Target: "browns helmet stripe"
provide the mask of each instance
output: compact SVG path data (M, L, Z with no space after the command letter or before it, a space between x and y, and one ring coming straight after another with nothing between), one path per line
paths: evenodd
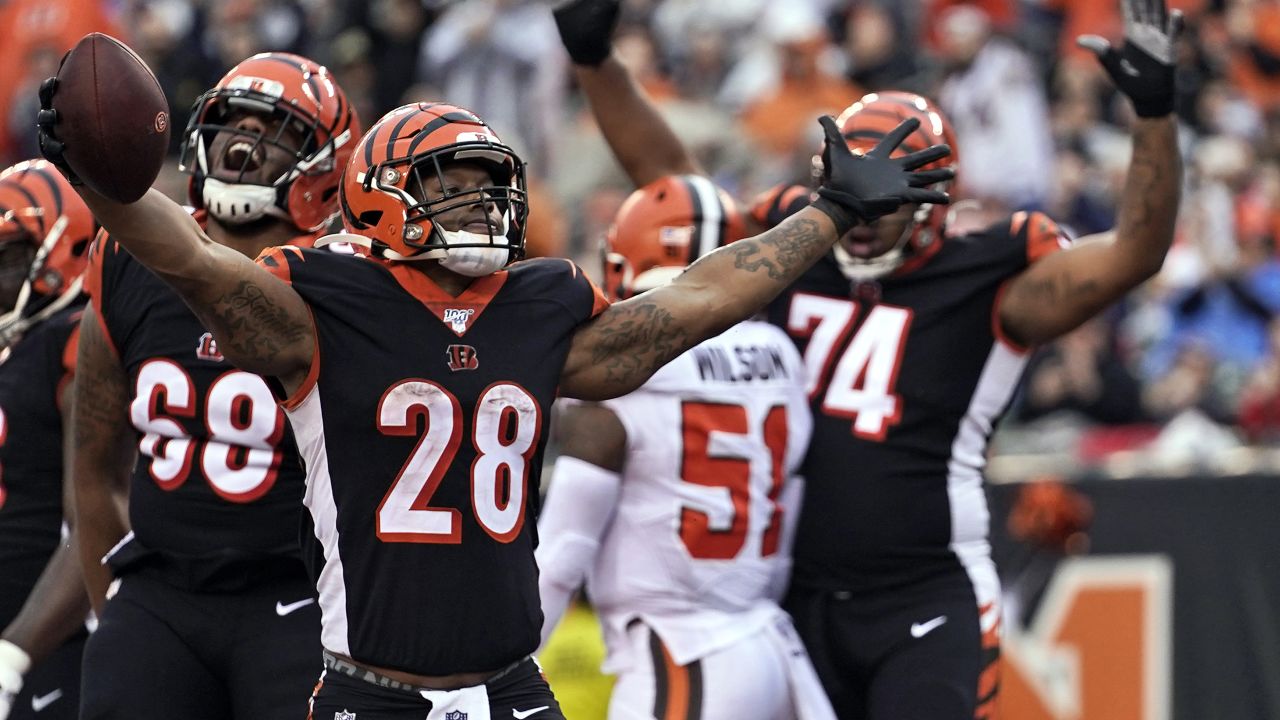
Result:
M727 218L725 209L714 184L705 177L693 175L684 175L679 178L686 190L692 204L692 221L695 229L690 244L688 261L691 263L714 250L724 243L727 227Z

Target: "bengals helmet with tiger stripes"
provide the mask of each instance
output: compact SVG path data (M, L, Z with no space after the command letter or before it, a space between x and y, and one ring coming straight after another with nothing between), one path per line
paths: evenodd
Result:
M688 265L717 248L744 237L744 220L737 206L726 192L704 177L696 175L675 175L661 178L633 192L620 207L605 239L604 257L605 293L611 300L620 300L663 284L680 274Z
M9 346L30 326L67 305L79 295L90 246L98 227L89 209L59 171L44 159L23 161L0 172L0 246L24 242L33 248L34 254L13 308L0 317L0 346Z
M225 224L242 224L270 216L289 222L305 233L321 230L338 212L337 194L344 168L362 129L358 115L329 71L314 61L290 53L272 52L253 55L230 70L215 86L196 100L183 138L179 169L192 175L188 193L190 203ZM235 135L229 142L245 144L236 179L224 180L212 177L214 140L219 136ZM269 147L287 154L294 160L281 175L265 182L244 177L259 164ZM234 111L244 111L280 121L275 132L268 134L235 127L227 122ZM296 133L302 139L299 148L283 142L286 132Z
M453 248L504 249L507 263L522 258L528 210L524 163L483 120L467 109L443 103L421 102L402 106L383 116L369 131L354 150L339 195L345 229L359 237L331 236L337 239L368 246L371 255L391 260L445 260ZM482 234L449 231L434 220L437 216L476 203L494 204L501 214L501 226ZM445 166L460 162L480 165L490 174L492 185L460 191L449 191L444 176ZM443 196L430 200L427 191L429 179L432 186L445 189Z
M957 167L958 159L957 138L952 126L943 113L931 101L917 94L899 91L886 91L866 95L843 111L836 120L851 150L856 153L870 151L885 135L907 118L916 118L920 124L893 153L895 157L922 150L934 145L945 144L952 148L949 156L918 168L922 170ZM946 206L925 203L918 206L895 246L883 254L869 258L858 258L849 253L837 242L835 256L843 272L849 277L856 280L878 277L894 271L909 259L936 251L943 239L947 210ZM953 181L936 184L933 189L946 191ZM820 168L820 158L815 162Z

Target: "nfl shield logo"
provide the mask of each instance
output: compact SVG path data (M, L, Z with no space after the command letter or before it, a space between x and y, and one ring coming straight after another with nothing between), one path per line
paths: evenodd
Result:
M356 720L356 713L349 712L344 709L343 711L335 712L334 720Z
M460 711L451 711L445 714L445 720L467 720L467 713Z

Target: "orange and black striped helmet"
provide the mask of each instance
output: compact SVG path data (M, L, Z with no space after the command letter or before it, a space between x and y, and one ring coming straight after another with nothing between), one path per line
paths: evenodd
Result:
M508 263L523 256L528 208L524 164L484 121L467 109L444 103L420 102L402 106L383 116L369 131L354 150L339 194L345 229L367 240L371 254L388 260L437 259L447 256L447 248L504 247L508 252ZM434 220L439 214L477 203L493 203L501 211L502 225L487 234L462 239L452 237ZM444 168L458 162L477 164L488 171L493 184L429 199L427 186L445 188Z
M291 223L304 232L315 232L325 227L338 211L337 195L344 167L363 129L357 114L338 83L324 66L304 57L288 53L274 52L253 55L230 70L215 86L196 100L182 143L180 169L193 175L189 189L189 203L231 223L271 216ZM237 134L249 145L237 180L208 182L212 166L211 149L214 138L223 133ZM293 156L294 163L264 186L243 177L252 159L262 146L271 146ZM270 135L228 125L229 115L237 109L280 120L276 130ZM286 132L298 133L302 142L298 148L282 141Z
M917 94L899 91L886 91L866 95L845 109L836 120L851 150L865 152L870 150L891 130L910 117L920 121L919 127L903 141L893 155L898 156L922 150L934 145L947 144L951 149L951 155L917 169L924 170L958 166L959 153L956 135L949 121L933 102ZM902 251L893 253L895 263L885 271L891 270L913 256L936 249L943 238L947 207L942 205L921 204L916 211L904 237ZM937 184L936 189L947 190L954 181ZM870 258L864 263L874 265L878 259Z
M706 178L698 175L675 175L661 178L633 192L620 207L605 239L604 270L605 277L604 292L612 300L620 300L663 284L676 276L699 257L744 237L744 221L737 206L727 193Z
M89 247L97 230L97 225L91 213L79 196L56 168L43 159L20 162L0 172L0 244L15 242L29 243L37 250L28 275L32 297L27 304L27 312L40 308L39 298L55 298L73 287L86 268Z

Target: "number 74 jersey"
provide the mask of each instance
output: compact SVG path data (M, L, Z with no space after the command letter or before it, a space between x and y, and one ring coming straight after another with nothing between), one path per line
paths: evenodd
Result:
M1038 213L1018 213L983 231L950 238L917 267L860 286L852 285L829 256L812 268L769 308L769 320L785 329L802 352L809 375L807 390L814 414L814 435L804 464L805 510L795 541L795 581L807 587L840 589L896 586L957 567L967 552L986 554L988 515L982 483L988 439L1016 391L1028 353L1002 336L996 312L1004 284L1034 262L1066 246L1066 239L1050 219Z

